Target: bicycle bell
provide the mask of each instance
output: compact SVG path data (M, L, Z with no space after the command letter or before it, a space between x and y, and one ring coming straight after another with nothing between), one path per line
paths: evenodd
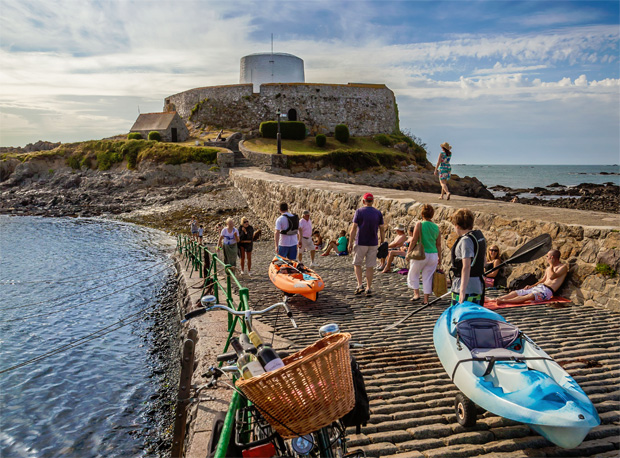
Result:
M216 297L213 295L206 295L201 298L201 302L202 306L207 307L211 305L216 302Z
M332 323L331 324L327 324L319 328L319 333L321 337L325 337L330 335L335 334L340 332L338 324Z

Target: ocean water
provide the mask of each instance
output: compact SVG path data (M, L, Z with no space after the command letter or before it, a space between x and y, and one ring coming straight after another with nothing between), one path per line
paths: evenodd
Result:
M91 219L16 217L0 216L0 371L7 371L0 374L0 457L50 457L143 456L144 432L151 426L147 413L150 399L158 389L158 380L152 373L149 335L149 311L156 307L162 291L173 279L170 239L162 233L127 224ZM72 343L80 344L22 367L11 368ZM106 334L92 334L122 319L133 322ZM79 340L90 335L93 340Z
M515 188L521 188L546 187L552 184L557 183L566 186L574 186L584 183L602 184L608 182L618 185L620 181L620 167L616 165L498 165L476 165L452 164L452 172L462 177L467 176L476 177L488 187L499 185ZM600 174L604 173L616 175Z

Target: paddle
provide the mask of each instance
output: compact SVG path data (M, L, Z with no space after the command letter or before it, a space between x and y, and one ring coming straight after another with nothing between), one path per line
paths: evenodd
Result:
M317 278L307 274L303 272L297 268L287 259L277 254L274 256L286 264L290 267L302 274L303 279L306 280L317 280Z
M538 259L551 249L552 242L549 234L541 234L520 247L511 257L496 267L489 270L484 273L485 276L507 264L518 264L532 261ZM452 293L448 292L445 294L436 298L425 305L411 312L403 318L395 323L384 328L384 331L393 329L397 327L412 316L424 309L432 305L441 299L446 297Z

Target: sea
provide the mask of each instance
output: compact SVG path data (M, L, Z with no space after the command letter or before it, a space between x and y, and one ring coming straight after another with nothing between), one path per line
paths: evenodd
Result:
M619 185L620 179L620 167L616 165L476 165L452 164L452 172L462 177L466 176L475 177L488 187L499 185L514 188L530 188L539 187L544 188L556 183L564 186L573 187L583 183L603 184L609 182Z
M170 237L159 231L101 219L18 217L0 216L0 457L50 457L81 458L107 456L130 457L145 456L145 438L153 427L149 405L162 383L153 370L153 342L150 335L154 310L160 306L167 290L174 284L174 269L171 258L174 248Z

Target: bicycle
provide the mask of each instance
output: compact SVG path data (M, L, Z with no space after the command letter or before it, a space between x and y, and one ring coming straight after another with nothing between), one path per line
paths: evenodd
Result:
M207 388L215 388L222 375L230 373L233 382L232 386L234 393L226 417L216 417L209 448L209 456L217 457L230 456L244 456L267 457L279 456L300 457L325 457L352 458L366 456L362 450L347 454L346 435L346 428L340 419L309 433L300 435L273 416L262 405L251 402L245 394L234 386L240 375L237 366L233 366L237 356L236 351L219 355L217 359L220 367L212 366L203 376L211 378L208 383L197 388L197 392ZM238 311L221 304L215 304L215 296L205 296L200 300L204 307L186 314L186 320L213 310L222 309L232 315L242 317L248 333L252 331L252 316L264 314L280 307L284 308L294 327L297 326L285 302L280 302L258 311ZM319 331L321 337L339 334L338 325L332 324L323 326ZM256 347L242 333L240 339L245 351L256 353ZM276 429L286 432L288 438L284 439ZM236 454L227 456L227 451ZM265 414L270 418L271 422L267 421ZM229 366L221 366L225 361Z

